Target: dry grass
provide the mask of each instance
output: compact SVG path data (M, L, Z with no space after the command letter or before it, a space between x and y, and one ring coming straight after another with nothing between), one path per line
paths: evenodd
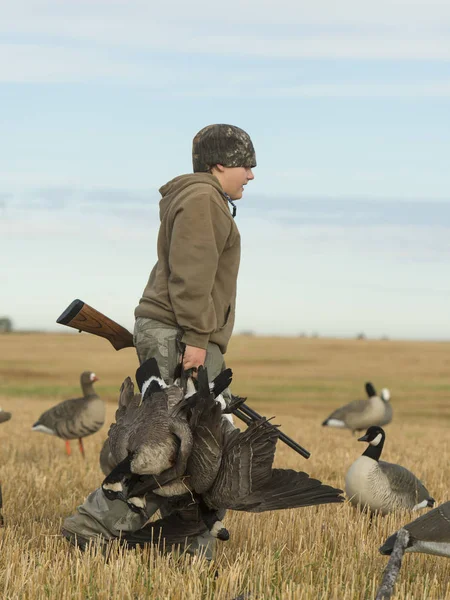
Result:
M85 440L87 460L83 462L74 443L72 458L65 457L63 441L29 430L42 411L58 401L79 393L78 376L83 369L93 369L100 378L97 389L108 402L108 419L113 417L118 388L126 375L133 375L138 363L132 348L116 353L106 341L87 335L0 335L0 406L13 412L13 420L0 426L0 476L3 483L5 527L0 533L0 594L3 598L24 600L29 598L118 599L156 598L229 600L246 591L254 599L372 599L387 559L378 554L378 547L387 535L411 518L408 514L396 514L370 522L347 504L255 515L230 513L225 520L232 536L229 542L220 544L214 565L184 556L161 556L152 552L114 550L107 563L96 547L84 555L70 547L58 534L62 520L103 480L97 457L108 428ZM230 349L227 361L234 371L234 392L248 396L251 405L268 416L274 415L284 430L313 453L308 462L280 444L276 464L305 471L329 483L342 487L346 469L363 449L349 432L322 428L320 423L336 406L363 395L363 382L371 379L377 388L390 387L395 420L387 429L386 459L405 465L422 478L438 503L449 499L450 427L450 344L434 343L257 338L236 337ZM450 598L450 560L430 556L406 555L395 597L402 600Z

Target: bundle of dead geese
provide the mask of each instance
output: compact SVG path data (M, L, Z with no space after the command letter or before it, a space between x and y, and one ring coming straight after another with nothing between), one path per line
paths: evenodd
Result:
M103 452L104 471L115 465L102 484L102 488L107 498L126 501L133 510L145 511L146 499L156 502L165 498L178 499L180 507L197 505L201 518L213 536L223 540L230 536L219 518L226 509L255 512L343 502L342 490L323 484L306 473L287 469L272 469L279 432L279 428L264 418L252 423L244 431L234 428L222 412L233 410L235 405L224 409L218 399L222 391L229 386L232 376L231 369L225 370L209 384L206 369L199 367L195 390L191 379L179 380L168 387L162 379L155 359L148 359L135 373L141 393L135 395L133 382L128 378L122 383L115 423L111 425ZM146 526L164 537L165 533L163 519ZM232 401L238 405L245 400L240 398ZM129 543L133 544L132 534Z

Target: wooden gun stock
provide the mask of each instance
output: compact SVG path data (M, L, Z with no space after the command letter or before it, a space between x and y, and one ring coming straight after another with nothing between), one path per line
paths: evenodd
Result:
M133 338L132 334L125 328L79 299L76 299L68 306L56 321L59 324L65 325L86 332L108 339L115 349L118 350L129 347L134 347Z

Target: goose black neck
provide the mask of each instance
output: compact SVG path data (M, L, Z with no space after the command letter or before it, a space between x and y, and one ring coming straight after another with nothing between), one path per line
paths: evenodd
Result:
M370 444L368 446L364 452L363 451L363 456L366 456L374 460L378 461L380 458L384 444L384 436L379 443L378 445L374 446Z
M109 474L105 479L103 483L113 483L121 481L125 476L130 475L131 471L131 458L132 458L129 454L125 459L120 462Z

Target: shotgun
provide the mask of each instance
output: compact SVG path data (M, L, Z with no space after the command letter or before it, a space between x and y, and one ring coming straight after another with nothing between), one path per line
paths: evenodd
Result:
M79 332L84 331L108 339L115 349L118 350L129 347L134 347L133 336L128 330L79 299L75 299L64 311L56 321L59 324L65 325L79 330Z
M56 321L59 324L65 325L79 330L80 334L83 331L108 339L114 348L118 350L129 347L134 347L133 336L128 330L81 300L75 299L64 311ZM258 413L245 404L241 404L233 413L247 425L262 418ZM306 459L310 457L310 453L281 431L278 438Z

